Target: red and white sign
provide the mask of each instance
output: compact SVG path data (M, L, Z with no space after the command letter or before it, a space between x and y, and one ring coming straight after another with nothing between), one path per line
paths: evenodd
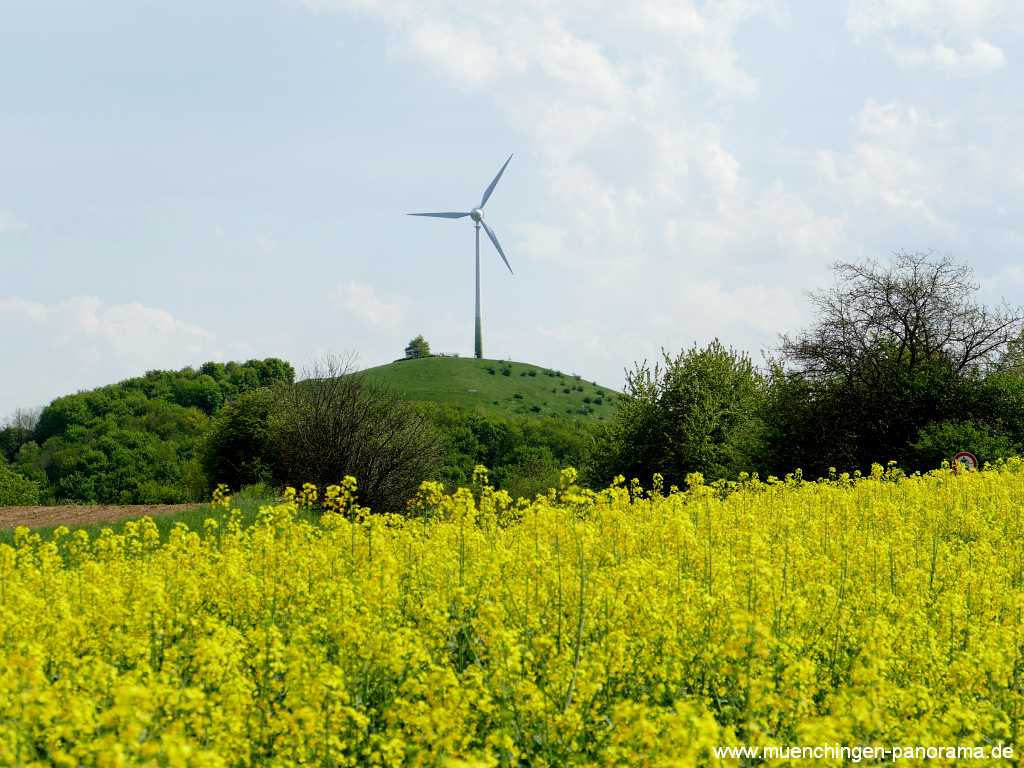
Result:
M977 470L979 466L978 458L973 453L966 451L960 451L952 458L952 465L955 470Z

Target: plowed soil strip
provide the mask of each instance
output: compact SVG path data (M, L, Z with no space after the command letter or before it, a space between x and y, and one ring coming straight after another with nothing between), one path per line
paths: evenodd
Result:
M111 523L126 519L148 516L156 516L178 512L198 506L194 504L163 504L159 505L73 505L22 507L0 507L0 529L27 526L32 528L64 525L71 526L80 526L101 523Z

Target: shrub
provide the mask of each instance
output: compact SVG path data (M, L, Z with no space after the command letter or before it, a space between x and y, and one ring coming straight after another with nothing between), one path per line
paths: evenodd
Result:
M197 451L204 478L203 496L207 496L218 483L224 483L234 490L251 484L272 482L273 476L268 453L269 429L268 420L273 398L273 389L261 389L245 394L226 406L214 419L208 431L201 442Z
M425 412L388 391L371 385L362 376L353 373L347 361L328 359L307 372L307 378L293 386L283 386L273 390L268 416L267 462L278 485L300 487L307 481L323 487L338 483L346 474L356 477L360 487L359 501L383 512L400 512L423 480L436 473L440 460L440 438Z
M232 504L237 507L243 507L247 505L257 505L261 503L271 503L279 499L280 495L277 489L265 483L256 483L243 486L240 490L231 495Z
M40 503L40 492L38 484L25 478L8 467L4 458L0 455L0 506L32 506Z
M165 485L151 479L140 483L137 489L125 502L130 503L155 504L171 504L181 502L181 487Z
M947 421L930 424L918 431L917 440L911 443L909 456L911 464L917 466L937 466L944 460L949 460L956 453L963 450L971 451L982 463L1021 454L1021 446L1013 442L1008 436L994 432L987 424L970 421Z

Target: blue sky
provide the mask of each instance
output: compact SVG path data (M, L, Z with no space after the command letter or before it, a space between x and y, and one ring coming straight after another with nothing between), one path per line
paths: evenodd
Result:
M326 353L355 353L364 367L395 359L412 336L423 333L436 351L472 354L473 234L470 222L407 218L406 211L464 209L474 204L509 152L516 154L486 211L517 274L511 277L485 241L483 255L484 354L558 367L617 388L633 361L718 337L755 355L808 320L804 291L827 284L832 261L931 248L973 265L987 301L1024 302L1024 73L1016 57L1024 42L1024 6L1009 0L853 0L825 3L772 0L641 0L631 3L351 0L96 3L0 0L0 415L154 368L176 368L213 359L281 356L300 368Z

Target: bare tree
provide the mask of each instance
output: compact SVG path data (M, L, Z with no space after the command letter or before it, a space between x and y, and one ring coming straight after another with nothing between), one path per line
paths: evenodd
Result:
M955 375L988 370L995 366L1022 329L1022 310L1004 304L992 310L974 300L979 287L970 267L933 254L897 252L891 264L883 266L872 260L860 263L839 262L833 266L838 281L832 289L809 294L818 316L815 324L794 337L782 336L781 350L785 358L810 378L828 378L836 375L868 381L878 375L881 367L898 364L911 374L921 365L944 360Z
M41 407L27 409L18 409L0 423L0 460L13 461L20 448L33 439L35 429L42 411Z
M32 432L38 423L43 408L40 406L33 408L17 408L11 415L6 418L1 426Z
M322 487L340 481L346 473L355 476L359 484L361 502L378 511L400 511L422 480L429 478L436 469L440 456L440 440L429 418L414 405L403 401L395 394L372 385L353 369L352 358L329 357L304 373L304 378L294 385L278 387L269 416L270 450L275 471L281 481L296 486L309 481Z

